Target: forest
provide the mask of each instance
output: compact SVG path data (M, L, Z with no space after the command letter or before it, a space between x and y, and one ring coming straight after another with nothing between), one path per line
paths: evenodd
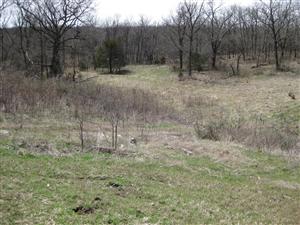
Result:
M145 65L158 64L166 64L173 65L176 70L187 70L190 76L192 70L200 70L229 69L233 74L238 73L236 66L241 62L254 62L257 67L267 64L275 64L277 70L289 69L284 66L285 61L296 60L299 56L299 1L261 1L252 6L246 7L235 5L226 8L216 1L200 2L181 2L168 18L162 18L162 22L154 23L142 16L136 21L124 20L120 21L119 17L104 19L101 23L93 13L92 0L76 1L16 1L2 0L1 12L1 63L3 68L13 68L17 70L28 71L30 76L45 77L60 76L64 74L64 68L73 68L77 71L108 67L110 73L119 71L122 66L129 64ZM223 61L230 60L235 65L223 65ZM110 54L114 60L106 61L106 56Z

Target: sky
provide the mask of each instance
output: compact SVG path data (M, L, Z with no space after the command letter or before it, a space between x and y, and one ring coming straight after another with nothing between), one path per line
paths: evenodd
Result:
M142 15L149 19L153 22L160 22L163 17L167 17L171 12L172 10L174 11L181 0L96 0L96 12L98 19L102 20L102 21L108 18L120 17L120 20L132 19L133 21L137 21L140 16ZM246 6L254 2L254 0L222 0L223 4L226 5L237 4L242 6Z

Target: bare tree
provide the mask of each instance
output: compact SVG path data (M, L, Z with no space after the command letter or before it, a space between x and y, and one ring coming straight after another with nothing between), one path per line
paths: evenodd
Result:
M25 21L24 21L22 17L18 15L15 20L15 25L17 28L17 35L19 39L19 50L21 53L23 60L24 67L27 75L27 73L30 73L30 70L33 64L33 62L29 55L30 46L33 38L31 33L30 31L29 24Z
M132 31L132 27L129 25L131 24L129 20L125 21L122 25L122 31L123 43L125 44L123 44L125 59L126 62L129 62L130 60L130 55L129 57L130 51L130 35Z
M260 0L261 5L260 10L260 21L270 30L272 35L271 36L273 40L273 46L276 69L279 70L281 69L279 53L280 42L282 37L282 31L283 31L288 27L290 20L290 16L292 9L292 1L290 0L285 1L277 0L271 0L263 1L265 0Z
M145 62L145 57L144 53L146 44L146 38L148 29L150 22L151 21L143 16L141 16L139 21L137 25L137 29L135 37L136 37L135 43L136 47L136 62L140 64L146 63Z
M110 20L111 19L108 19L106 20L104 25L105 31L105 38L106 40L115 39L119 37L121 23L120 25L120 18L117 16Z
M186 34L189 40L189 44L188 63L188 75L192 77L192 61L193 49L194 39L195 35L199 32L203 25L205 21L203 17L204 11L204 1L203 1L199 4L198 2L194 1L184 1L183 4L183 9L185 13L184 15L185 17L186 23L188 28Z
M179 62L179 77L182 77L183 66L183 62L184 50L185 42L184 42L186 34L187 28L187 22L185 19L185 13L184 6L180 3L176 11L176 15L171 15L169 19L165 20L165 25L167 26L168 30L167 36L178 50Z
M6 26L8 22L10 16L6 13L4 12L7 10L5 10L11 3L11 1L9 0L0 0L0 21L1 39L1 61L3 64L4 60L4 29Z
M11 4L11 0L0 0L0 17L2 17L2 14L5 9Z
M293 34L291 38L291 40L289 44L291 54L293 51L294 53L294 58L297 58L298 54L297 54L300 49L300 41L299 43L300 37L300 4L299 0L298 2L295 1L294 7L295 11L293 23Z
M208 5L207 15L209 19L209 26L208 24L209 30L209 39L212 51L212 56L211 60L212 60L211 64L212 68L216 69L216 63L217 55L223 39L227 35L230 30L230 29L233 24L228 23L231 18L232 18L233 14L229 11L221 12L221 5L217 6L216 5L214 0L209 0Z
M77 26L86 22L86 17L90 11L93 0L15 0L15 3L20 11L20 13L24 19L36 32L43 33L50 42L52 46L51 75L55 77L63 74L63 70L60 53L63 43L78 37L78 33L72 37L66 37L66 34L72 29Z

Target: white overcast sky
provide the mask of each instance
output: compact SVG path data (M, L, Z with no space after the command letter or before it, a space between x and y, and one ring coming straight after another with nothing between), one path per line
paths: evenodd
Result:
M116 16L120 16L120 20L129 19L137 20L142 15L146 17L152 21L152 22L156 21L157 22L161 21L161 17L167 17L173 9L174 11L181 0L96 0L96 11L98 19L102 20L102 21L108 18L112 18ZM242 6L246 6L254 2L254 0L220 0L225 5L237 4Z

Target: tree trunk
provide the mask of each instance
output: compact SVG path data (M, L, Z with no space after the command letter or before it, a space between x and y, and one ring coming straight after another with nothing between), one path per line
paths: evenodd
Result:
M1 30L1 61L3 65L4 59L4 38L3 27Z
M179 54L180 66L180 72L182 72L183 68L183 51L181 50L179 50Z
M214 51L213 50L212 61L212 68L215 69L216 69L216 55Z
M276 70L280 70L280 64L278 52L278 42L276 37L274 37L274 48L275 58L276 66Z
M110 56L109 59L109 73L112 74L113 73L112 62L112 56Z
M114 150L117 150L118 138L118 121L115 125L115 129L114 134L115 132L114 143Z
M82 126L84 126L82 118L81 118L79 123L80 127L80 134L81 148L82 152L84 149L84 133L83 135L84 130L83 132L84 127Z
M112 124L112 142L111 140L112 147L114 150L115 140L115 129L114 122L112 122L111 126Z
M65 49L65 39L63 39L62 48L63 54L63 58L62 62L63 60L62 67L62 71L65 71L65 60L66 56Z
M28 63L26 52L27 52L23 45L23 37L24 39L23 35L23 32L20 31L20 48L22 52L24 61L25 69L26 70L27 70L29 66L29 61ZM21 27L20 29L22 29Z
M183 42L183 38L179 38L179 52L178 50L179 58L179 77L180 79L183 75L183 50L184 46Z
M43 80L44 68L44 45L43 34L41 34L40 39L40 52L41 50L40 55L40 73L41 73L40 75Z
M190 78L192 75L192 56L193 40L193 36L191 35L190 39L189 48L189 52L188 67L188 74Z
M52 54L52 60L51 71L50 76L54 77L61 76L63 73L60 57L60 43L57 39L53 45Z
M240 75L240 62L241 54L239 54L237 60L236 71L237 75Z

